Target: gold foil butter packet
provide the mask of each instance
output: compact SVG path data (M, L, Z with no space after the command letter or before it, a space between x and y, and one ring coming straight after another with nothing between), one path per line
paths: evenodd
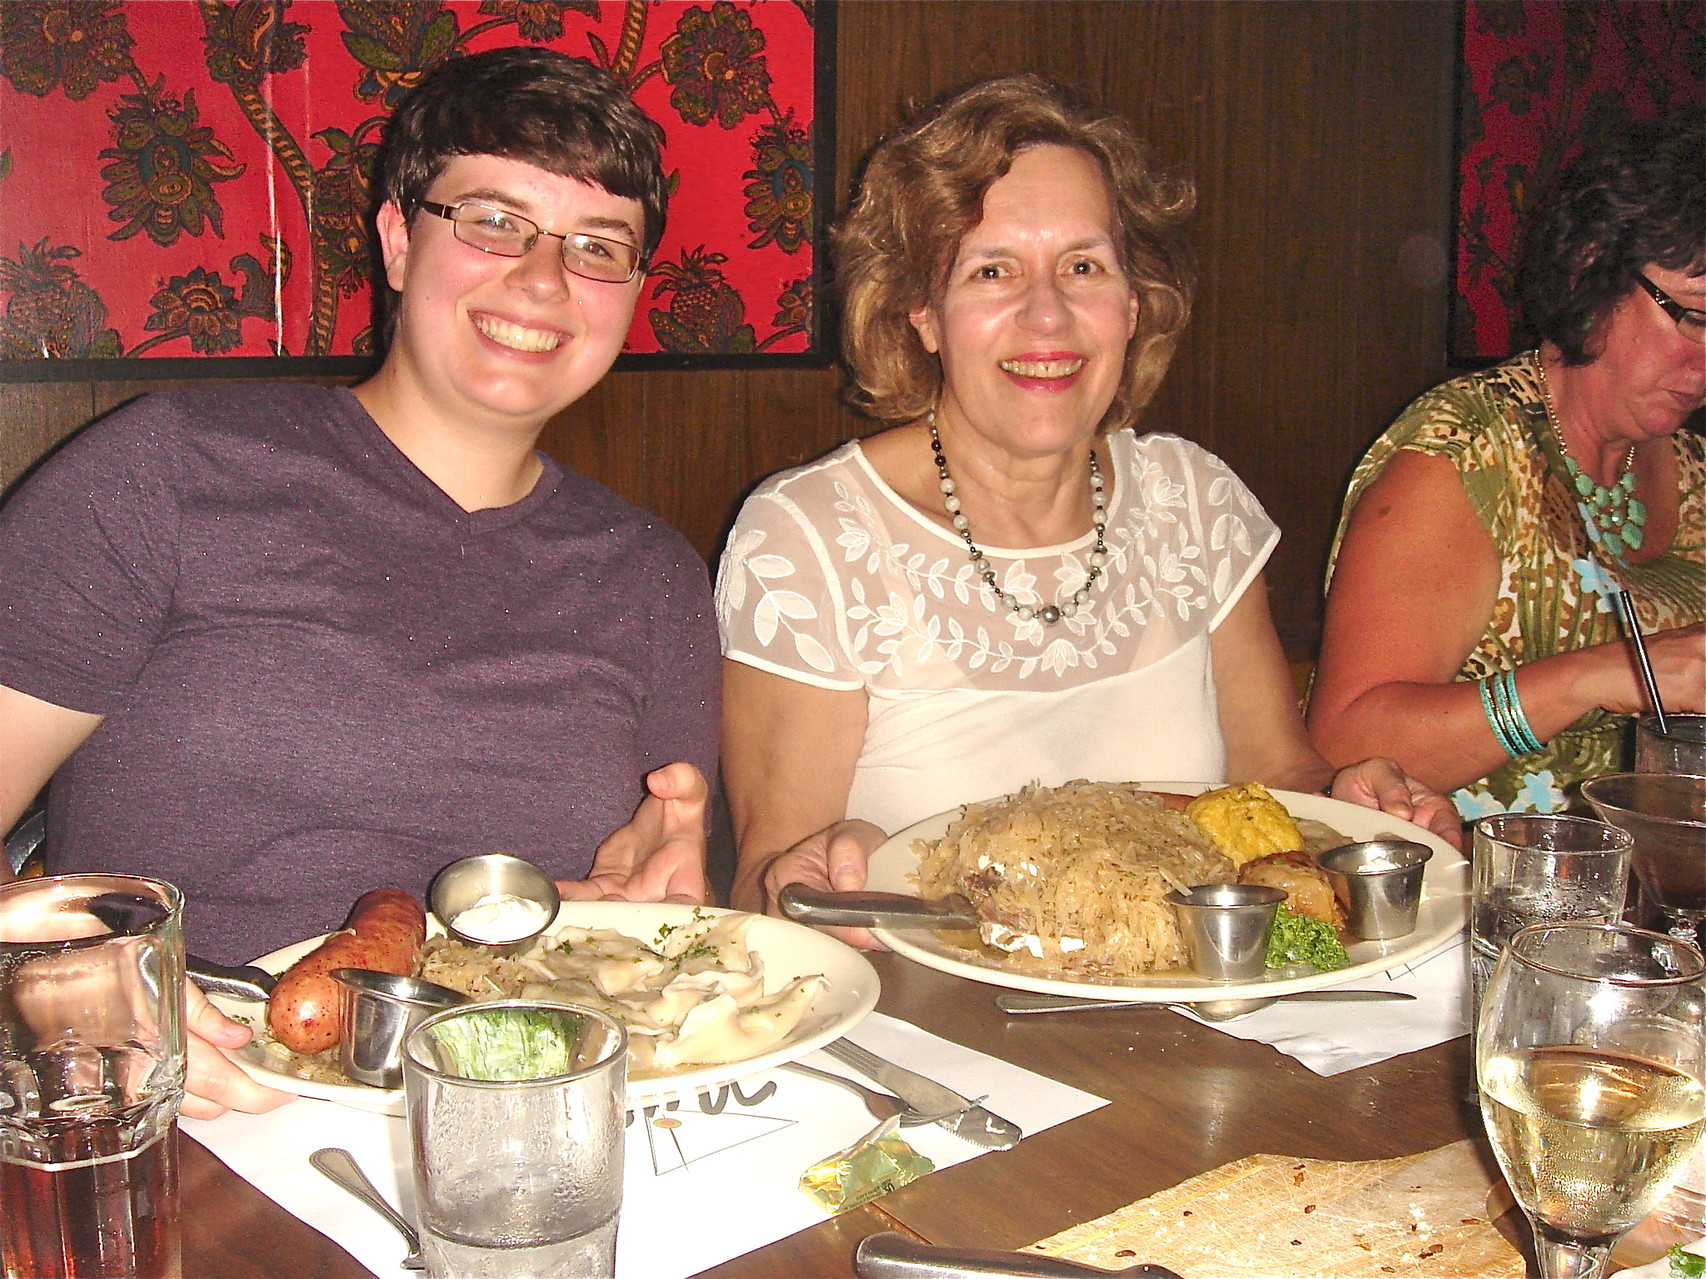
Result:
M799 1180L799 1188L828 1212L841 1213L868 1203L935 1170L931 1159L919 1154L898 1134L899 1116L892 1116L857 1142L808 1168Z

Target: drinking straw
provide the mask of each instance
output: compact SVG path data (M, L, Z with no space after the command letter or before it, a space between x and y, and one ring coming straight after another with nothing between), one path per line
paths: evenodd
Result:
M1614 597L1619 614L1635 652L1641 677L1651 704L1659 733L1668 734L1668 727L1658 688L1633 603L1626 591L1616 590Z

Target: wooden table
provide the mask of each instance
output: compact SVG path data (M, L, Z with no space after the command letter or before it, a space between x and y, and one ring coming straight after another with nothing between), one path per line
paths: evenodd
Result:
M1109 1099L1112 1104L1030 1138L1013 1148L940 1171L865 1207L703 1273L713 1279L851 1279L851 1251L863 1236L881 1230L902 1230L926 1241L1017 1248L1243 1156L1264 1152L1338 1160L1373 1159L1421 1152L1481 1131L1479 1118L1464 1100L1470 1070L1466 1038L1327 1079L1264 1044L1248 1042L1160 1009L1009 1017L993 1008L994 988L955 979L887 954L874 957L884 988L879 1008L942 1036ZM186 1279L369 1279L370 1273L329 1240L276 1206L194 1142L183 1138Z

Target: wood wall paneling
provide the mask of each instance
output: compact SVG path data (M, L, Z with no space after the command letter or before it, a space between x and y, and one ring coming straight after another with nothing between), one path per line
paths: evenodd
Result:
M1343 481L1359 453L1405 401L1443 376L1445 280L1429 275L1448 239L1455 0L840 0L838 26L836 208L841 208L859 157L898 120L901 107L980 76L1028 68L1068 81L1132 119L1166 163L1196 180L1201 205L1195 227L1204 276L1196 318L1147 424L1191 437L1220 453L1252 486L1287 535L1270 571L1276 619L1291 655L1308 656L1319 628L1319 576ZM543 443L552 453L675 523L710 558L740 496L758 479L870 428L838 404L839 375L828 369L616 373L548 428ZM38 383L0 385L0 485L8 484L57 440L93 416L161 383Z

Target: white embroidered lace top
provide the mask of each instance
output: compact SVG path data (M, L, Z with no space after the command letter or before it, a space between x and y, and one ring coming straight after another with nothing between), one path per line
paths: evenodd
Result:
M717 579L717 605L726 657L821 688L867 691L869 720L846 813L892 831L960 804L1008 793L1033 780L1055 785L1079 776L1100 780L1224 780L1224 747L1216 712L1208 637L1262 568L1279 534L1251 492L1217 457L1178 436L1125 431L1099 444L1110 481L1105 575L1080 611L1052 626L1020 619L982 586L960 538L916 512L875 473L856 442L765 482L744 504L728 542ZM979 544L1012 597L1038 606L1068 596L1084 584L1093 536L1066 544L1018 551Z

